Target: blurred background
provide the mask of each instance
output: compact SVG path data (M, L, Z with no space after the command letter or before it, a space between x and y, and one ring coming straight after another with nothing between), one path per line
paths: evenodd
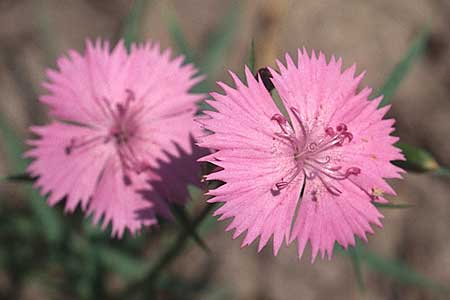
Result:
M321 50L329 56L341 56L346 67L356 61L358 73L367 69L364 84L387 93L393 105L389 115L396 118L397 134L403 142L428 150L429 154L419 153L419 172L411 172L402 180L393 183L399 195L392 202L412 205L404 209L381 208L385 216L383 230L377 229L367 245L357 247L348 252L337 251L331 261L309 262L309 251L300 262L294 246L282 248L278 257L273 257L270 247L257 254L255 245L240 250L240 241L231 241L231 233L224 233L227 222L217 222L204 211L204 200L198 190L191 189L193 199L187 210L189 217L179 219L178 224L162 224L160 228L133 238L129 236L122 240L110 240L108 232L102 232L83 219L82 214L64 215L62 204L50 209L27 182L0 181L0 299L265 299L447 299L450 286L450 180L438 166L450 166L450 2L446 0L311 1L289 0L265 1L173 0L169 1L81 0L0 0L0 177L23 173L27 163L20 158L29 125L46 123L45 108L37 102L46 68L55 66L55 59L70 49L83 50L85 38L101 37L114 41L123 36L128 40L159 40L163 47L172 47L175 53L183 53L210 77L197 89L202 92L216 88L214 80L228 81L227 68L241 73L245 64L255 59L256 68L273 64L276 57L284 59L284 52L295 53L298 47ZM210 254L193 241L188 224L199 225L196 230L210 249Z

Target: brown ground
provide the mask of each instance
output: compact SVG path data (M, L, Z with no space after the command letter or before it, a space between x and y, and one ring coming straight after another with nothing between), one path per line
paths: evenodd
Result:
M228 54L225 67L239 71L245 58L251 37L256 37L258 65L272 64L274 57L281 57L285 51L293 53L297 47L321 49L326 53L342 56L346 65L357 62L359 71L368 70L365 83L378 88L396 63L401 57L424 24L430 24L432 37L426 57L416 64L395 96L391 115L397 118L397 133L404 141L428 148L442 164L450 166L450 100L450 25L450 2L445 0L387 0L371 1L351 0L297 1L291 0L259 1L242 1L239 34L232 50ZM45 66L54 65L54 58L69 48L82 49L84 38L100 36L110 38L115 36L127 9L127 1L11 0L1 0L0 5L0 47L2 59L0 63L0 108L25 136L27 125L43 120L42 108L36 105L36 96L27 86L30 79L34 88L39 90L39 82L43 79ZM238 241L231 241L231 234L222 232L225 224L221 223L208 239L218 267L211 277L215 288L230 288L234 291L232 299L362 299L428 299L434 299L429 293L419 289L395 285L391 281L366 270L365 277L368 288L364 296L357 290L351 264L346 257L337 254L332 261L318 261L312 266L307 257L298 263L294 247L283 249L275 259L268 248L257 256L255 246L240 250ZM413 209L385 211L385 227L370 238L369 247L381 255L401 258L420 272L445 284L450 284L450 205L448 180L427 175L407 175L404 181L395 183L400 200L416 205ZM180 0L171 1L192 47L199 50L211 27L217 24L231 1ZM145 13L142 34L146 37L160 40L163 46L172 45L161 13L169 1L152 1ZM173 271L196 269L204 264L204 256L198 249L193 249L173 267ZM0 176L6 173L7 163L1 163ZM220 73L218 78L225 79Z

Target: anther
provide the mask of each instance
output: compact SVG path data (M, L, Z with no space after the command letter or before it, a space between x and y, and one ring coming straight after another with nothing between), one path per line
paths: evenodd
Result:
M313 202L317 202L318 198L317 197L317 190L313 190L311 193L311 199Z
M340 124L336 127L336 130L339 132L346 132L347 130L347 126L344 124L342 123Z
M327 127L325 130L326 134L331 137L335 135L335 133L332 127Z
M66 155L70 155L71 154L73 149L75 145L75 139L73 138L71 138L69 144L70 145L67 145L64 149Z
M126 107L120 103L119 102L116 106L120 117L123 117L125 115L126 111Z
M283 132L284 133L290 136L294 136L294 132L292 128L290 126L288 122L284 116L280 114L274 114L271 119L277 122Z
M275 185L278 190L281 190L285 188L290 183L283 181L279 181L281 182L277 182Z
M133 91L129 89L126 89L125 92L127 94L126 103L131 102L135 100L135 95Z
M132 182L129 176L128 175L124 175L123 177L123 181L126 186L130 186L132 183Z
M346 170L346 177L350 176L351 175L359 175L361 173L361 169L357 167L351 167Z

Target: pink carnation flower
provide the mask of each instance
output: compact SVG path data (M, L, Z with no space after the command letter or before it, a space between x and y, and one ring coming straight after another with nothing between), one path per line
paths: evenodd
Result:
M156 224L155 213L169 215L166 200L182 202L186 199L166 198L174 195L185 196L181 182L196 182L187 176L183 167L193 165L196 159L191 134L196 127L192 119L200 95L188 94L189 89L201 79L193 76L198 72L192 65L182 65L183 57L171 58L170 50L161 52L158 44L132 45L129 55L122 41L111 51L108 43L98 40L94 45L88 41L85 55L72 50L67 57L61 57L58 61L58 71L49 70L47 74L50 81L43 84L49 93L39 99L50 107L50 115L55 118L50 124L31 128L40 138L28 142L34 147L25 154L35 159L28 168L30 174L38 177L35 185L41 188L42 194L51 193L47 202L53 206L65 197L65 210L73 212L79 204L88 215L92 214L94 223L102 222L104 228L112 222L112 234L120 238L127 228L132 234L144 226ZM158 190L152 185L168 178L172 181L164 183L169 186L176 180L175 191L168 195ZM199 168L191 167L190 174L199 176Z
M226 94L211 93L215 101L207 102L217 110L205 112L206 116L198 119L204 128L214 133L202 138L199 144L218 151L200 159L219 166L220 170L207 176L207 180L219 180L226 183L208 193L214 197L208 202L224 202L214 214L222 216L218 220L233 218L227 230L235 229L233 239L246 232L241 246L247 246L259 237L259 252L273 235L273 251L276 256L284 240L288 244L297 239L299 258L309 240L312 248L312 262L321 253L322 259L326 254L330 259L336 241L345 248L355 244L355 235L366 241L366 232L373 233L371 224L382 226L380 220L382 216L373 202L385 203L384 194L396 194L384 178L400 178L402 170L391 164L392 160L404 159L399 149L392 145L399 139L392 136L394 119L382 120L389 107L377 109L382 97L369 101L368 97L372 90L366 87L357 93L357 88L364 75L354 76L355 66L341 72L341 60L336 61L333 56L328 64L323 54L308 56L306 50L298 50L298 66L286 55L287 67L277 61L280 73L271 69L272 80L289 115L289 120L282 115L261 80L257 81L246 68L246 86L232 73L236 89L219 82Z

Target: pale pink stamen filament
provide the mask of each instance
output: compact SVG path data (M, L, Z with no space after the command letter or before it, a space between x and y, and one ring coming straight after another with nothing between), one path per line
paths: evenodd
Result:
M353 135L349 132L346 124L340 124L334 129L330 127L325 128L325 132L324 136L316 141L309 141L311 138L309 130L302 121L298 109L292 106L290 109L301 130L301 135L297 136L294 129L282 114L275 114L271 119L277 122L282 131L274 134L283 140L288 140L294 151L294 159L296 162L296 167L289 171L283 179L275 184L274 189L278 191L286 187L303 171L306 179L310 180L319 179L329 193L338 196L342 193L337 187L332 184L333 180L337 181L346 180L349 176L360 174L361 170L357 167L350 167L344 170L342 166L338 165L333 165L335 162L330 155L323 155L330 149L343 146L345 142L350 143L353 139Z
M132 103L135 99L134 92L128 89L125 90L126 96L124 101L116 104L116 109L112 109L110 102L105 98L101 98L101 102L96 97L96 104L100 106L102 113L111 120L111 126L107 131L107 133L85 140L82 138L72 138L69 145L65 147L66 156L72 154L74 150L88 149L97 146L102 143L108 143L113 141L121 166L124 176L123 180L126 185L132 184L129 174L130 172L141 173L147 166L142 159L137 156L133 148L132 142L137 130L133 115L136 113L132 111Z

